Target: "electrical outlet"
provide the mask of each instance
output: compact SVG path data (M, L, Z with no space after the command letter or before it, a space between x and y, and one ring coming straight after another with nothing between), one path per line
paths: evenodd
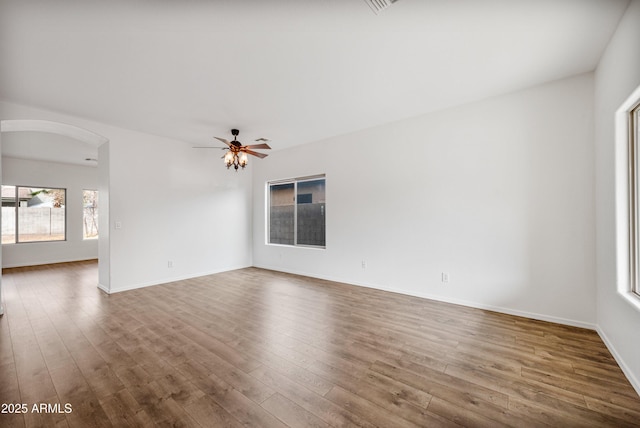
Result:
M167 263L168 268L173 268L173 261L169 260Z
M364 259L363 261L362 259L361 264L362 269L366 269L367 265L367 263Z
M449 283L450 281L449 273L447 272L442 272L441 275L441 282L444 283Z

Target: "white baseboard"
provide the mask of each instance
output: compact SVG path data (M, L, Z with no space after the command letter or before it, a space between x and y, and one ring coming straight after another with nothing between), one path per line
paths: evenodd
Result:
M627 378L636 392L640 395L640 380L636 378L632 371L629 368L619 354L613 344L609 339L604 331L598 326L596 331L599 335L612 355Z
M77 262L95 260L97 260L97 257L90 257L86 258L65 258L59 259L41 260L36 262L30 261L31 262L16 263L12 263L4 264L4 260L3 263L2 268L12 268L34 266L38 266L51 264L55 264Z
M127 285L120 287L107 289L104 286L98 285L99 288L109 294L112 294L136 289L165 284L173 282L195 278L225 272L251 267L252 266L244 265L235 267L220 269L204 272L200 272L195 274L191 274L180 276L164 278L158 280L141 283Z
M596 330L596 324L549 315L523 311L504 307L489 305L471 301L424 293L417 293L413 291L380 286L375 284L362 283L324 275L319 275L274 267L256 265L255 267L264 269L277 271L347 284L407 295L437 301L496 312L533 319L593 330Z

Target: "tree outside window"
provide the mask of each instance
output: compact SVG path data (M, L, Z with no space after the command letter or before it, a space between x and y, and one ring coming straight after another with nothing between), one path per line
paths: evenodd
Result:
M98 239L98 191L94 190L83 190L83 239Z

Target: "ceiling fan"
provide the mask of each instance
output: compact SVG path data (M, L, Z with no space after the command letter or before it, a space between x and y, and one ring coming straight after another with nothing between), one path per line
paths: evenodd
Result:
M239 134L239 129L232 129L231 132L234 138L231 142L223 138L217 137L213 137L216 139L227 145L229 147L193 147L196 148L219 148L228 150L226 154L222 157L228 170L232 165L237 172L240 167L244 169L248 162L248 154L260 158L264 158L269 155L252 150L254 149L272 149L269 145L263 142L270 140L263 138L255 139L264 143L249 145L243 145L236 139Z

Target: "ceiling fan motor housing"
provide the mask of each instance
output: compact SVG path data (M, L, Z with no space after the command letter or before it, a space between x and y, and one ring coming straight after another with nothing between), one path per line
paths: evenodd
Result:
M231 132L234 137L233 141L230 142L230 145L234 147L238 149L242 147L242 145L236 138L239 134L239 130L237 129L232 129Z

